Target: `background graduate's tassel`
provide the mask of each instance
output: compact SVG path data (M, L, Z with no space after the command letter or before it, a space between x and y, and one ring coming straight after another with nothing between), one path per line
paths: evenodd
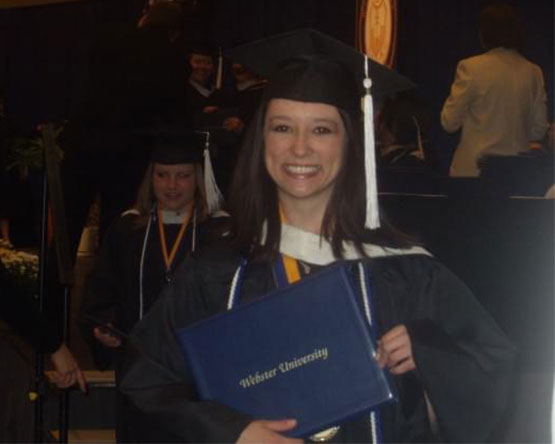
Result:
M218 62L215 86L216 89L219 90L222 88L223 66L223 59L222 50L220 46L219 51Z
M377 191L377 186L375 158L374 121L372 96L371 98L370 90L372 83L368 74L368 57L365 55L365 77L363 83L365 90L365 95L363 100L364 122L364 144L365 166L366 198L366 212L365 227L371 229L376 229L380 227L379 213Z
M223 197L217 185L211 161L209 146L210 143L209 138L210 133L206 132L206 137L205 148L203 153L204 159L204 181L207 205L208 207L208 213L211 214L219 210L220 208Z
M412 119L415 125L417 133L417 145L418 147L419 157L421 160L425 160L425 156L424 152L422 139L421 130L419 123L416 117L413 114Z

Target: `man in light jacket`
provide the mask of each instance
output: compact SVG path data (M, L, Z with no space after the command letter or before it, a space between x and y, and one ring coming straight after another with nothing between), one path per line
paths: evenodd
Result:
M495 3L482 10L479 16L479 26L480 40L486 52L480 55L465 59L458 63L454 84L441 112L441 123L446 132L454 132L462 127L462 135L451 164L450 175L456 177L475 177L480 175L479 164L481 157L487 154L500 155L514 155L528 149L529 142L543 139L548 126L545 89L541 69L522 56L519 51L523 40L523 28L516 11L512 6L502 3Z

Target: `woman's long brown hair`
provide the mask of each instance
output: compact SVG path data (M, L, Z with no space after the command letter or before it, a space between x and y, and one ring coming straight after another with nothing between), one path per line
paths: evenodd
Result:
M244 253L249 253L258 258L275 257L279 250L281 227L277 189L266 168L264 157L264 126L267 103L263 103L256 112L247 130L234 173L230 191L229 210L232 217L232 230L236 242ZM411 245L409 238L396 231L382 217L382 228L371 231L364 228L365 196L364 156L361 138L362 131L358 128L359 122L354 122L346 112L339 110L345 129L345 146L342 165L335 182L334 188L323 218L321 236L331 244L334 255L338 258L343 258L343 241L352 241L360 253L364 255L362 244L369 243L392 247L407 247ZM266 234L263 242L263 225L266 224Z

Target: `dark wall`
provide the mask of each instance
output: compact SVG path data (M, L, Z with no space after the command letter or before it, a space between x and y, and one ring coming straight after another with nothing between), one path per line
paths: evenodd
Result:
M356 0L297 0L293 1L273 0L218 0L211 3L212 17L211 29L218 42L224 47L231 47L235 45L276 33L303 27L312 27L329 34L340 40L350 43L355 42Z
M143 0L90 0L85 1L34 7L0 10L0 85L5 92L6 112L19 130L25 131L37 123L52 120L56 121L64 119L82 91L89 46L103 27L115 21L133 21L139 14Z
M144 0L89 0L81 2L0 11L0 82L6 91L7 111L22 127L46 120L59 120L66 117L83 88L87 51L92 40L102 27L116 20L133 22L140 12ZM421 95L428 100L435 117L448 93L458 59L479 53L476 24L477 12L485 0L399 0L399 25L397 69L419 84ZM356 0L198 0L202 7L202 15L207 18L206 31L224 48L277 32L308 26L324 31L345 42L352 43L355 39ZM544 69L551 107L553 107L554 57L554 39L553 28L554 6L552 0L516 0L515 4L520 8L528 28L528 43L526 54ZM448 148L457 141L436 130L436 144Z
M479 11L486 1L482 0L449 1L435 0L413 1L399 0L399 35L397 69L408 75L420 85L424 91L442 102L448 93L450 84L453 79L457 61L463 58L472 56L481 52L478 38L477 17ZM520 10L527 32L527 42L524 53L530 60L540 65L544 72L548 91L553 99L554 65L554 2L550 0L537 0L532 2L524 0L519 0L511 2Z

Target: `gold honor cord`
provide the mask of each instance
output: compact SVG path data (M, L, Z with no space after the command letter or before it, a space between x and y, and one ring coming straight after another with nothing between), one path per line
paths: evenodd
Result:
M169 272L173 261L175 257L182 240L193 210L193 200L187 204L186 211L187 213L181 227L179 232L173 244L172 249L168 257L168 253L165 233L163 219L163 212L159 207L158 212L158 224L160 241L163 255L166 266L166 271Z
M282 254L282 259L287 279L288 283L292 284L300 280L300 272L297 260L289 256Z
M289 256L282 253L282 260L286 275L287 280L290 285L300 280L300 272L298 262L295 258ZM334 426L309 436L309 439L314 442L324 442L330 440L337 434L340 429L340 426ZM280 204L279 209L280 219L282 223L286 223L286 218L281 206Z
M282 260L288 283L292 284L300 280L300 273L299 266L297 260L289 256L282 253ZM282 223L286 223L286 218L280 204L279 209L280 219Z

